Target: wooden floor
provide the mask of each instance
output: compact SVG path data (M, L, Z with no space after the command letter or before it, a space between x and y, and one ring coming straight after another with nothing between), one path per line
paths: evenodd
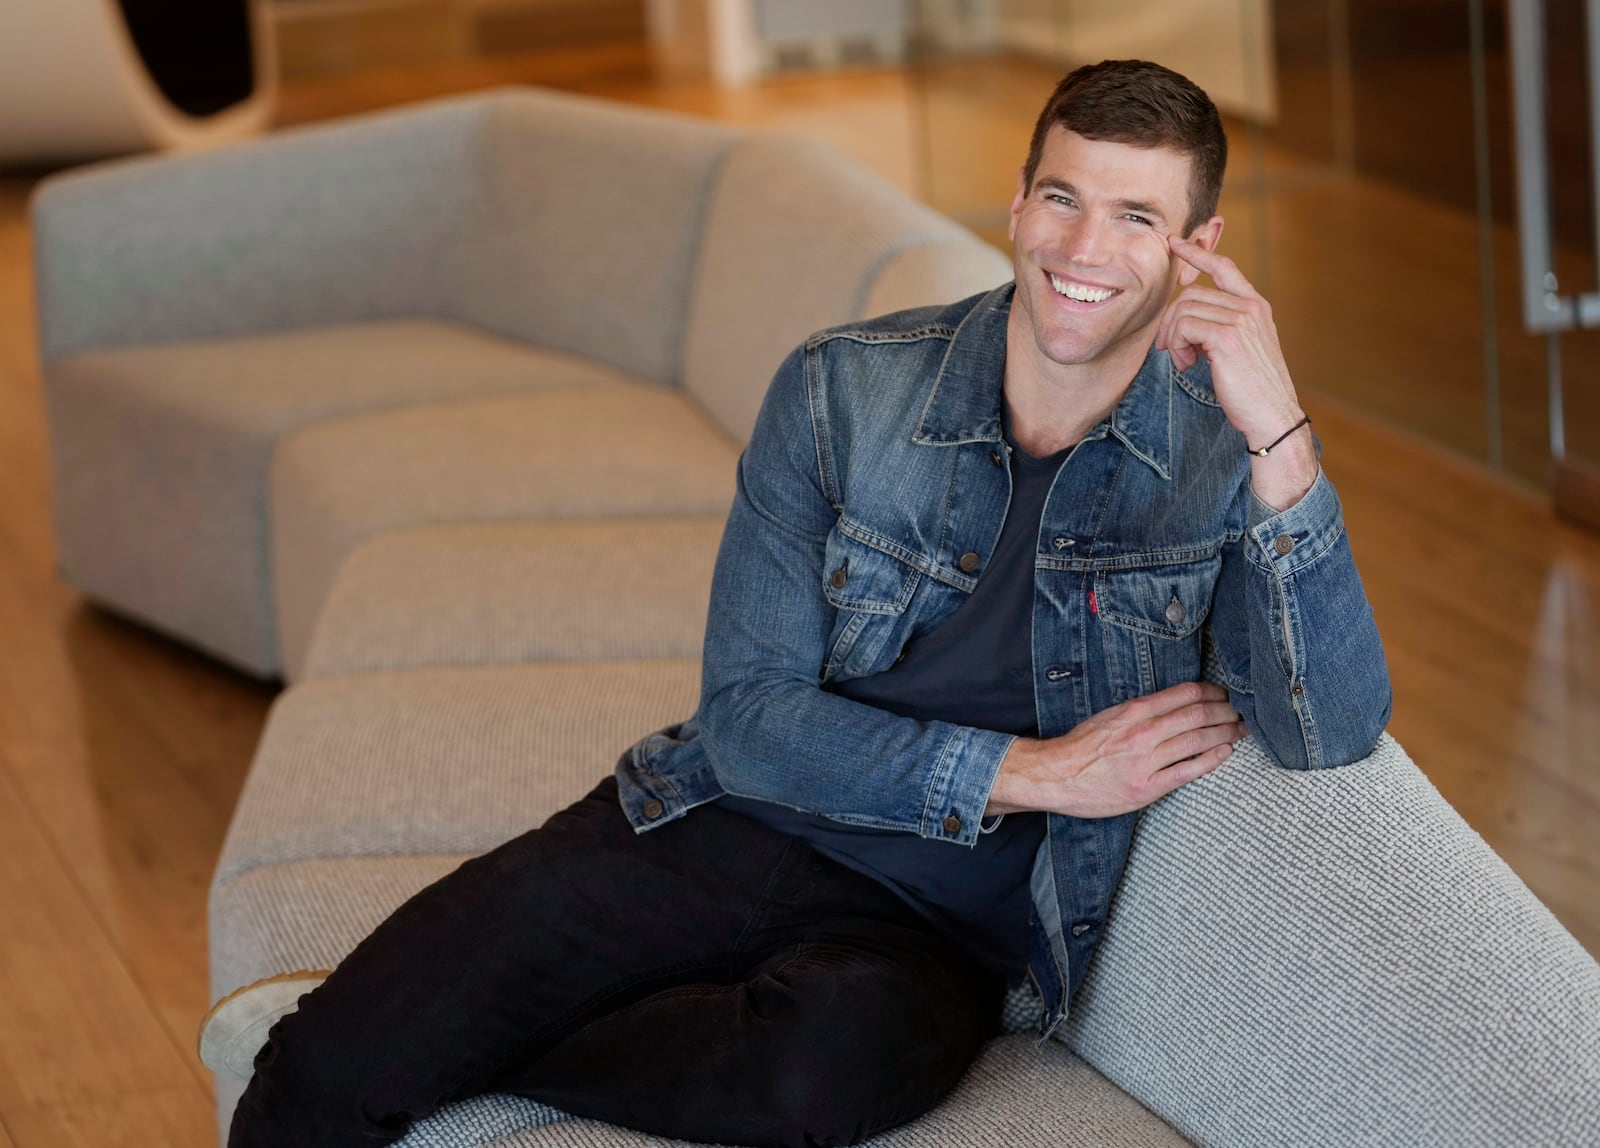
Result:
M207 1004L204 913L207 881L274 689L242 678L143 630L88 607L53 577L44 413L35 347L25 200L32 180L0 177L0 910L0 1148L203 1146L214 1142L208 1082L191 1054L195 1024ZM1381 400L1444 407L1461 402L1446 371L1417 369L1432 327L1459 322L1448 266L1418 288L1410 260L1419 245L1459 243L1471 221L1377 186L1317 178L1303 204L1245 211L1229 235L1246 267L1269 272L1290 362L1307 393L1390 657L1397 697L1392 730L1446 796L1592 953L1600 942L1600 538L1555 520L1538 493L1351 411L1370 397L1339 382L1362 371L1391 371L1363 382ZM787 79L737 93L648 83L636 51L606 48L575 56L302 84L284 93L284 121L300 122L489 83L532 79L748 124L809 132L827 138L908 187L927 159L905 77L896 71ZM1331 241L1315 221L1331 212L1381 227L1356 253ZM1315 257L1376 283L1377 299L1340 299L1349 280L1294 268ZM1406 365L1408 394L1392 397L1394 362ZM969 209L977 223L993 203L974 193ZM1379 313L1382 302L1405 307L1403 324ZM1270 269L1250 264L1252 250L1276 256ZM948 116L978 114L951 101ZM1010 123L994 139L1018 138Z

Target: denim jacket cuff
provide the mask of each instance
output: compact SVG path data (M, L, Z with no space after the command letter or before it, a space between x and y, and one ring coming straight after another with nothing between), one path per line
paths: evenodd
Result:
M1275 511L1251 492L1248 531L1256 544L1249 549L1256 564L1271 570L1279 576L1286 576L1311 563L1339 541L1344 532L1341 503L1333 486L1320 467L1311 489L1294 505L1284 511Z
M923 813L920 836L971 847L978 840L985 808L1002 762L1015 736L971 727L957 726L953 730L935 767Z

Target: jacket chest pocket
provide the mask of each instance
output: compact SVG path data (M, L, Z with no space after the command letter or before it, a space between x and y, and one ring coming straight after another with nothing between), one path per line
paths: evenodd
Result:
M823 592L836 612L821 680L848 680L886 669L901 646L900 633L906 622L907 609L923 577L920 570L896 556L842 533L836 526L827 542L822 574Z
M1117 703L1178 684L1201 679L1201 630L1208 616L1221 567L1220 552L1188 561L1098 572L1095 577L1095 593L1104 641L1108 669Z

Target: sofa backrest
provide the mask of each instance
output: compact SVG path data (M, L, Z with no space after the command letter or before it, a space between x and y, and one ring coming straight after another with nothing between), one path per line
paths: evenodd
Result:
M739 442L747 439L771 376L786 354L814 331L894 309L953 301L1000 284L1010 277L1009 260L960 226L927 208L865 168L823 144L782 133L748 136L733 149L720 171L704 233L689 312L682 371L683 384Z
M677 384L690 294L709 199L726 153L742 136L736 130L703 121L552 92L517 90L487 100L473 161L463 240L450 254L451 307L456 317L498 334L590 358L660 384Z
M442 273L442 255L456 246L483 107L480 101L459 100L286 132L220 151L115 161L57 175L41 184L32 204L42 359L47 366L68 355L105 349L444 312L450 284Z
M1368 759L1343 768L1303 772L1278 769L1254 742L1246 742L1217 772L1157 802L1143 817L1101 949L1068 1020L1069 1043L1086 1060L1199 1145L1407 1145L1600 1144L1600 967L1450 806L1387 735Z

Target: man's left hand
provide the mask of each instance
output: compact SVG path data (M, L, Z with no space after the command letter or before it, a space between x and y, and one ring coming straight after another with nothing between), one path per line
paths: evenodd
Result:
M1270 306L1232 261L1192 241L1173 236L1168 239L1170 250L1183 264L1179 272L1182 289L1164 312L1154 347L1167 350L1180 371L1193 366L1202 352L1210 363L1213 388L1226 416L1251 448L1270 444L1304 418L1280 346ZM1264 458L1252 455L1252 486L1259 499L1281 511L1299 501L1315 482L1319 467L1309 430L1301 430L1281 442ZM1211 277L1214 287L1203 287L1196 282L1201 272Z

